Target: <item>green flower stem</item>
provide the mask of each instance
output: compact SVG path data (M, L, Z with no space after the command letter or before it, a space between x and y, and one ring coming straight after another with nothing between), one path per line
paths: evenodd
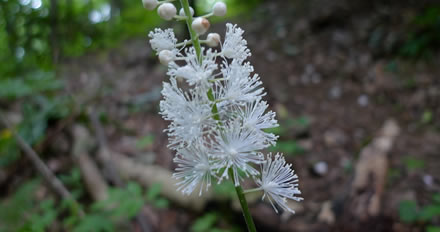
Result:
M256 232L256 228L254 224L253 219L250 213L248 206L242 187L239 185L237 186L235 186L235 188L242 210L247 226L249 232ZM234 177L232 168L231 167L228 171L230 179L234 181Z
M199 38L197 34L192 28L193 17L191 16L188 0L179 0L184 10L186 16L186 22L188 29L190 33L192 43L195 49L197 57L200 63L202 63L201 48L200 42ZM249 232L257 232L251 215L249 211L248 205L242 189L240 185L235 187L237 195L239 199L242 210ZM214 102L212 108L213 118L221 123L219 118L218 111L213 94L212 89L210 89L207 93L209 99ZM228 171L231 179L233 180L233 172L231 168Z
M192 17L189 6L188 0L180 0L180 2L184 10L186 16L186 22L188 29L190 33L191 39L196 52L197 57L200 63L201 63L202 59L201 54L201 47L198 35L197 34L192 28L193 17Z
M260 191L263 189L260 187L258 188L251 189L245 190L244 189L244 194L255 192Z

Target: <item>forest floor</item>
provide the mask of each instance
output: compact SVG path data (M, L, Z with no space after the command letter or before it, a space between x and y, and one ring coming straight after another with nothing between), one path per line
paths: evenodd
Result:
M278 150L285 153L287 161L292 163L300 179L300 187L304 201L291 206L297 211L296 215L276 214L268 203L256 202L250 206L260 231L423 231L430 225L438 225L439 219L405 223L402 219L402 201L413 201L421 208L432 203L432 196L440 191L440 52L432 49L430 58L417 59L399 56L399 51L412 28L412 20L420 8L403 7L404 4L386 4L379 1L360 2L315 0L286 6L282 0L264 3L255 10L250 18L230 20L244 29L252 55L251 60L268 93L265 99L277 114L281 125ZM174 154L167 147L167 135L163 132L168 123L161 118L158 112L162 82L167 80L165 67L159 65L145 38L128 41L111 51L92 53L79 58L65 60L60 73L67 78L69 89L81 104L87 104L103 115L105 131L110 149L146 164L154 164L171 171L175 166L172 161ZM149 221L157 231L187 231L191 223L202 213L179 207L160 209L144 206ZM392 122L397 135L389 139L391 146L381 150L376 147L380 138L388 136L386 122ZM73 143L66 132L51 148L61 153L70 153L68 146L63 148L55 147ZM225 207L214 201L206 205L205 212L220 207L223 213ZM213 30L223 34L224 23L213 24ZM231 221L241 223L240 212L234 211ZM366 179L366 185L357 187L358 178ZM139 138L145 138L144 143L139 146Z

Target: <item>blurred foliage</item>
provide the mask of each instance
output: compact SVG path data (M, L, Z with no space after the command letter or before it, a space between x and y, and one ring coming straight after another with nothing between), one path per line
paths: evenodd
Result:
M296 118L291 118L286 115L285 120L280 120L280 126L275 128L266 129L265 131L280 136L280 138L277 142L275 146L272 146L267 149L271 152L281 152L287 155L296 155L303 154L306 150L298 144L297 141L292 138L292 134L300 134L307 131L310 125L310 121L307 117L303 116Z
M217 184L213 185L214 193L218 195L226 198L231 199L236 196L236 192L234 184L233 185L232 181L224 181L219 184Z
M63 118L67 116L71 113L72 105L71 99L68 97L56 96L47 96L36 94L22 103L20 115L16 116L22 119L16 129L21 136L29 145L34 145L44 140L46 130L49 124L49 121ZM2 167L10 164L19 158L19 150L13 137L11 131L4 129L0 135L0 167Z
M405 164L407 169L409 170L413 170L422 169L425 167L425 164L423 160L412 157L410 156L406 156L408 157L405 157L403 161L404 161Z
M73 167L69 174L65 175L60 175L59 178L67 188L71 190L71 194L77 199L81 197L85 192L84 185L82 184L81 173L79 168L77 167Z
M137 183L128 183L125 188L111 188L109 191L109 196L106 200L94 203L90 206L85 216L81 218L78 213L78 207L83 208L85 206L75 206L70 202L63 201L61 204L56 204L52 198L48 197L43 200L38 200L36 196L41 185L41 181L38 178L24 183L7 199L0 203L0 231L25 231L42 232L55 226L60 230L60 227L64 228L62 231L86 232L105 231L121 231L117 229L124 223L135 216L147 201L153 201L162 208L168 206L168 203L157 203L164 200L158 197L156 193L152 194L148 191L146 199L143 195L142 189ZM79 185L80 175L76 168L68 175L60 178L66 184L75 185ZM61 224L54 224L55 220L61 217L65 217ZM155 186L153 191L160 191L160 186ZM77 192L83 188L78 186L80 189L73 189ZM66 218L66 212L70 213ZM153 198L147 197L153 195Z
M233 226L231 229L222 229L217 226L217 225L222 217L222 216L215 212L209 212L204 214L197 219L195 221L191 227L190 230L192 232L237 232L241 230Z
M13 77L36 68L46 70L52 70L54 61L61 57L82 55L86 50L112 46L116 44L123 39L143 34L145 35L148 29L156 25L160 22L156 14L150 14L144 10L140 1L118 0L92 0L88 1L76 0L27 0L9 1L1 0L0 5L0 29L0 47L3 51L0 56L0 77Z
M45 200L39 201L32 197L31 197L37 190L41 180L36 179L34 180L28 181L22 184L17 190L8 200L1 202L0 207L0 231L28 231L43 232L51 225L56 218L58 212L55 207L54 201L50 198Z
M400 48L400 52L403 56L417 58L428 58L432 56L433 49L437 49L440 48L440 6L436 6L431 6L427 7L413 19L411 27L408 32L408 36L401 49Z
M150 204L157 208L168 208L169 204L169 201L165 198L161 197L160 194L162 188L162 184L160 183L154 183L148 190L146 196L146 201Z
M136 143L136 148L140 149L144 149L148 148L152 146L155 140L155 136L153 135L148 135L141 137Z
M55 62L64 57L82 55L86 51L115 46L122 40L136 36L146 36L148 31L162 22L155 12L150 12L144 9L140 0L136 1L128 0L90 0L86 1L80 0L20 0L16 1L0 0L0 48L1 52L0 57L0 79L7 77L15 77L27 72L32 72L37 69L46 71L53 70ZM250 10L257 5L260 0L241 1L233 0L225 0L228 4L228 16L235 16ZM194 2L200 12L207 12L216 1L212 0L199 0ZM214 20L224 20L224 18L215 18Z
M432 199L431 203L421 208L420 209L415 201L407 200L400 202L399 209L399 213L400 219L404 222L409 224L419 222L424 223L429 225L440 217L440 194L435 194ZM426 231L435 231L439 228L435 226L428 226Z

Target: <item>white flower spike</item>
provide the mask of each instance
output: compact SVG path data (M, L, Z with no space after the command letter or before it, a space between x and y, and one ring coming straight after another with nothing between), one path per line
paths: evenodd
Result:
M172 29L156 29L149 33L151 47L157 54L161 63L167 66L169 79L163 83L162 98L160 105L160 113L164 119L171 122L166 130L169 138L169 147L177 153L173 161L178 165L173 176L178 180L177 189L187 196L199 188L199 195L208 190L213 176L220 183L227 179L232 179L240 199L245 201L241 184L244 177L251 177L259 187L245 192L264 191L263 200L266 196L277 213L277 207L293 213L295 212L287 206L287 199L299 201L298 177L287 163L282 155L277 153L273 158L271 153L265 158L261 150L276 144L278 136L264 130L278 126L275 113L269 110L269 105L262 99L266 95L259 76L254 73L254 68L246 59L252 55L247 46L247 42L243 37L244 31L236 25L226 23L226 33L222 42L219 33L209 33L204 41L199 38L209 30L210 23L206 18L212 16L224 16L227 11L226 3L218 2L213 6L212 12L204 16L194 18L191 24L191 16L187 17L182 7L176 17L176 9L170 1L143 0L144 8L153 9L160 4L157 10L160 17L166 20L185 20L190 27L191 41L185 40L179 43ZM190 6L186 0L180 1L185 8ZM243 214L250 216L249 212L243 207ZM194 10L189 8L193 16Z
M291 168L291 164L287 164L283 156L277 153L272 161L272 153L268 154L267 159L262 168L261 180L256 180L257 183L264 192L263 199L267 196L271 204L276 212L279 213L274 203L283 209L292 213L296 213L288 207L287 203L287 199L298 201L300 201L304 199L295 195L302 194L298 188L298 177Z

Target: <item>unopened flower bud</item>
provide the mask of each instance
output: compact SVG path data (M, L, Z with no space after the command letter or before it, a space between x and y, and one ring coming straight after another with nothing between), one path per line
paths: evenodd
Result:
M158 4L158 1L156 0L142 0L142 1L144 8L149 9L147 10L151 10L155 9Z
M171 3L164 3L158 7L158 15L163 19L168 21L172 19L173 19L174 16L176 16L177 10L175 6Z
M206 44L210 47L217 47L221 41L220 36L218 33L210 33L207 35Z
M185 11L184 13L184 8L181 8L179 12L179 15L182 16L186 16ZM191 7L189 7L191 15L192 17L194 14L194 9Z
M227 7L225 3L223 2L218 2L214 4L213 9L213 11L212 9L214 15L217 16L221 16L219 17L225 16L227 11Z
M202 34L206 33L210 26L210 22L205 18L201 17L199 17L195 19L192 24L192 28L198 35L202 35Z
M173 58L175 58L173 53L169 50L163 50L161 51L160 51L158 56L159 58L160 63L164 65L168 66L169 63L175 59Z

